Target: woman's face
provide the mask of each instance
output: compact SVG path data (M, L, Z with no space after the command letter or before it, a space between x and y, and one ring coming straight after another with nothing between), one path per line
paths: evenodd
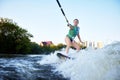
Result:
M76 27L79 23L78 20L74 20L74 22L73 22Z

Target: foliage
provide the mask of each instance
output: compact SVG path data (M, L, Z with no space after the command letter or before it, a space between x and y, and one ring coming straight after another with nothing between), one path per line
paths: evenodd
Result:
M30 39L28 39L32 37L32 36L27 30L23 29L19 26L18 27L17 23L13 22L13 20L6 18L0 18L0 53L26 53L30 52L30 46L29 48L30 43Z
M31 52L29 53L34 54L48 54L57 50L59 50L65 47L65 45L61 43L61 44L56 45L52 44L48 46L40 46L36 43L35 42L31 42Z

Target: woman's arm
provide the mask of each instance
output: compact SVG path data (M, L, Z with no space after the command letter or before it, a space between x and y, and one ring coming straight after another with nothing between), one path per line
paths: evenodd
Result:
M79 34L78 32L78 35L77 35L80 42L83 43Z
M73 26L70 24L66 25L71 29L73 29Z

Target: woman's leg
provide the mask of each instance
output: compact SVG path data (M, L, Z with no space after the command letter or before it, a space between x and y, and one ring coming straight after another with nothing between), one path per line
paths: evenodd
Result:
M66 47L66 53L70 52L69 51L69 49L72 45L72 43L68 37L66 35L65 41L67 46Z
M75 49L76 47L77 52L78 51L80 50L80 46L74 41L73 40L72 45Z

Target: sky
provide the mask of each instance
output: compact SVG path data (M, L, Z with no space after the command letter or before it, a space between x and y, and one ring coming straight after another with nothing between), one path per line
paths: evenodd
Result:
M67 34L69 30L69 29L63 15L62 14L56 2L56 0L0 0L0 17L8 18L12 19L16 22L17 22L19 26L23 28L28 30L29 33L33 34L33 36L35 37L31 38L31 41L39 43L42 41L51 41L56 44L59 43L65 43L64 39ZM80 35L82 40L85 41L101 41L105 42L120 41L120 0L59 0L66 15L70 23L73 24L73 20L76 18L79 19ZM76 40L77 41L78 41L77 37Z

